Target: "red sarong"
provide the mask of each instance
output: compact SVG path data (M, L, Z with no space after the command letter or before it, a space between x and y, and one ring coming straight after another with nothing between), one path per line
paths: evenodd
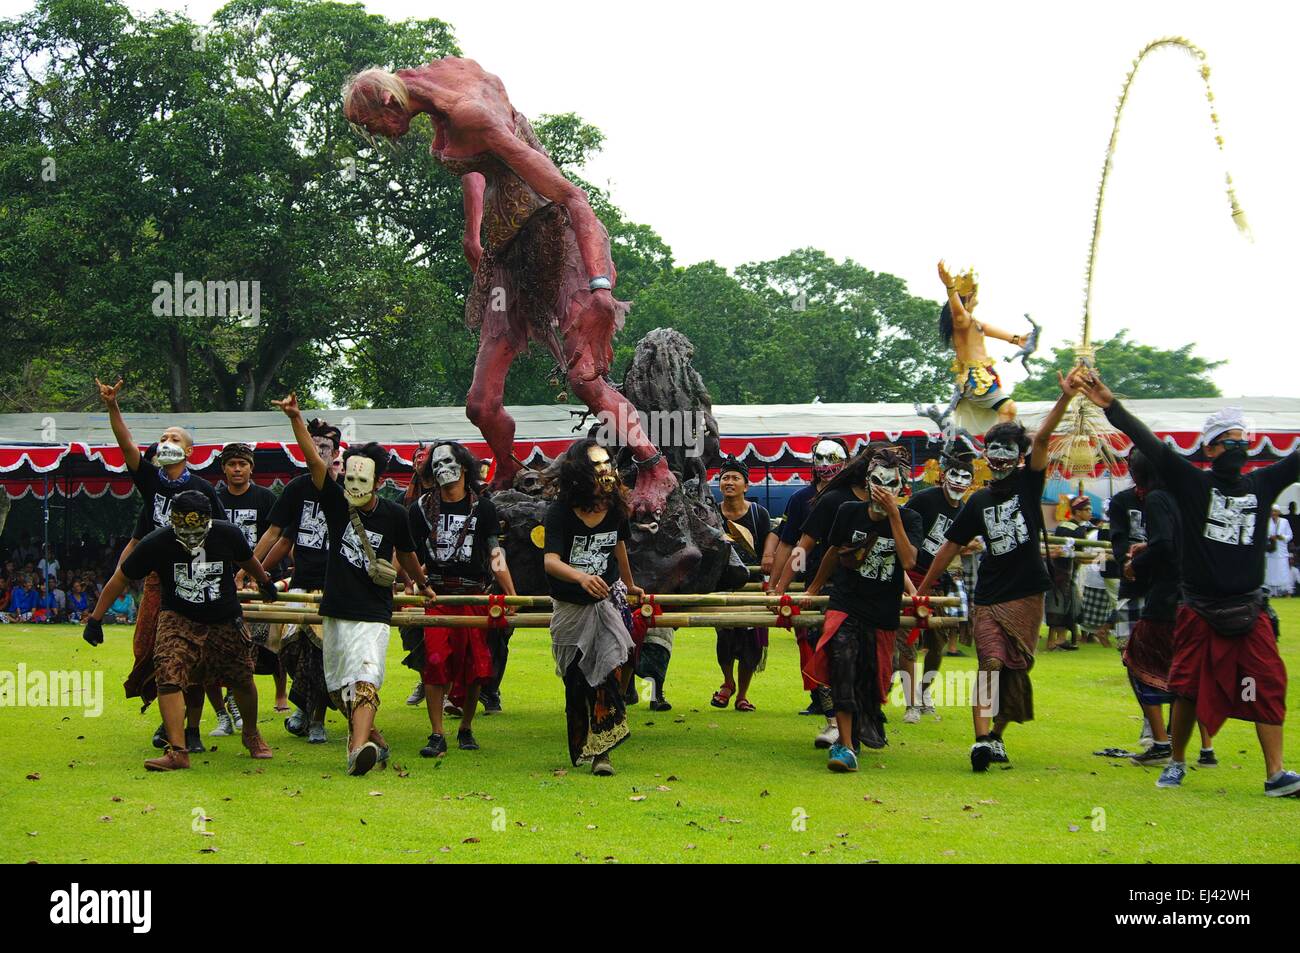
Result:
M811 682L813 688L831 684L830 661L826 647L849 615L839 610L828 610L825 614L825 620L820 637L809 661L803 668L805 684ZM877 676L880 700L888 699L893 678L893 661L896 631L876 628L876 636Z
M1227 637L1220 634L1200 615L1186 606L1179 606L1175 625L1173 657L1168 680L1169 692L1196 701L1197 719L1214 735L1228 718L1280 726L1285 717L1286 668L1278 652L1272 626L1265 612L1259 612L1251 631L1239 637Z
M467 686L489 682L493 674L491 653L488 645L486 628L459 628L432 626L424 629L426 663L422 674L423 683L429 685L450 685L452 698L463 698ZM487 616L490 608L486 605L449 605L435 604L426 607L425 615L470 616Z

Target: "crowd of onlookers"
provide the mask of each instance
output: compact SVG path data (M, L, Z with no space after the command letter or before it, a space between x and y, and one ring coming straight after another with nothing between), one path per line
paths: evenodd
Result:
M113 572L125 540L111 539L102 544L83 539L67 544L51 543L42 551L41 543L24 531L17 538L0 540L0 623L79 623L85 613L94 607L100 593ZM133 623L139 601L139 585L134 586L113 603L105 618L106 622Z

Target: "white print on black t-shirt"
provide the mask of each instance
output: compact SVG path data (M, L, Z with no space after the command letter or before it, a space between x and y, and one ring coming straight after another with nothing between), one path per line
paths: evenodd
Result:
M1212 487L1209 510L1204 534L1207 539L1226 544L1249 546L1253 544L1256 520L1257 496L1253 493L1235 497L1224 496L1218 489Z
M857 572L864 578L881 581L891 581L894 575L896 546L893 538L877 538L871 550L867 553ZM854 529L851 543L858 543L866 539L871 534Z
M1130 542L1145 542L1148 538L1144 520L1144 515L1141 510L1131 509L1128 512L1130 524L1129 534Z
M298 528L296 545L312 549L324 549L327 532L327 522L318 502L306 501L303 506Z
M1013 497L1007 501L984 508L983 514L990 554L1005 555L1021 544L1029 541L1030 537L1028 526L1021 511L1018 497Z
M470 517L453 514L440 514L440 524L437 536L437 546L436 561L443 563L459 562L468 563L472 558L473 536L477 521L477 516ZM469 526L464 530L465 536L458 553L453 554L453 550L467 519L469 519Z
M611 549L617 544L617 531L575 537L572 544L568 564L574 568L593 575L602 576L606 570L609 556L607 549Z
M245 536L250 546L256 545L257 539L257 509L231 509L227 511L229 521L238 526Z
M218 601L220 594L220 586L223 575L224 565L221 561L210 562L199 559L191 563L174 563L174 579L176 594L185 601L195 604L203 604L207 601Z
M171 498L156 493L154 496L154 509L153 516L155 524L158 528L169 526L170 520Z
M943 514L938 514L934 523L922 545L923 550L932 556L937 554L942 545L946 540L947 529L952 525L952 520Z
M352 526L351 521L345 526L341 549L343 556L354 566L363 570L368 570L369 566L364 549ZM371 546L377 553L383 539L382 533L365 530Z

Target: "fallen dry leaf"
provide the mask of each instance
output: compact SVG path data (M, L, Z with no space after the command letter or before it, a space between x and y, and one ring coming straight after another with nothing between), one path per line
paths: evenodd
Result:
M41 779L41 775L37 772L33 772L26 775L26 779L35 781Z
M638 802L645 801L647 797L646 795L634 795L628 799L633 802Z
M471 836L463 839L462 842L464 844L473 844L480 843L480 839L477 837Z

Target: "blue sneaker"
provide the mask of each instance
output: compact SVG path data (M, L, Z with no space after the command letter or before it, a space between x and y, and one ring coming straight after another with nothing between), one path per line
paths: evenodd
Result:
M1163 769L1156 783L1157 788L1173 788L1180 787L1182 782L1186 775L1186 766L1184 762L1170 761Z
M1274 779L1265 781L1265 795L1271 797L1280 797L1300 795L1300 774L1292 771L1283 770L1278 773Z
M830 771L839 773L856 772L858 768L858 759L854 752L846 746L837 743L831 747L829 754L828 767Z

